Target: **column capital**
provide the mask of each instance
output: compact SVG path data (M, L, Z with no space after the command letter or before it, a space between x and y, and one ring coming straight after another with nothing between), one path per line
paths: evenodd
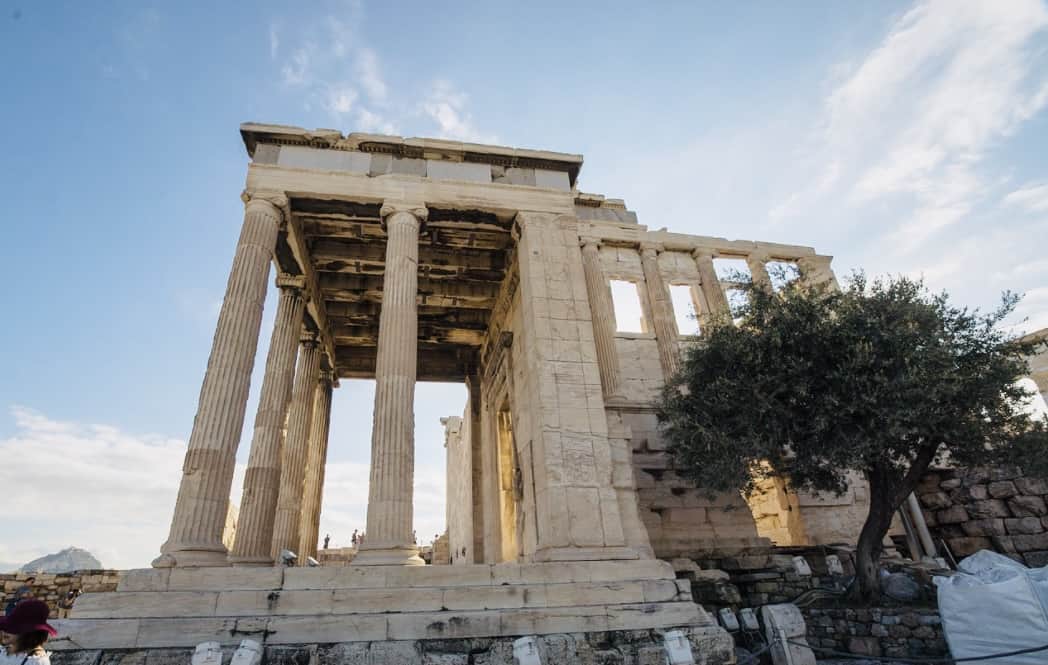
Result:
M639 244L639 249L642 254L648 252L661 253L666 250L662 243L653 241L641 241Z
M319 341L319 336L315 333L305 329L300 336L299 340L302 345L311 348L316 347Z
M321 370L319 373L319 382L324 383L330 384L334 387L338 382L336 374L333 370Z
M277 287L283 290L292 290L300 292L304 292L306 285L306 280L304 276L300 275L292 275L282 272L277 275L275 283Z
M424 203L414 202L388 200L383 202L380 211L380 215L384 225L386 222L386 218L397 213L407 213L412 215L420 224L426 221L428 217L428 210Z
M596 237L590 236L580 236L579 241L580 247L585 248L589 246L594 246L597 250L601 247L603 243L602 239Z
M718 254L717 250L711 248L699 246L692 249L692 255L695 259L706 258L711 259L715 258Z
M288 197L283 192L275 190L252 190L246 189L241 193L241 198L247 208L254 204L266 205L277 212L280 216L282 220L289 205Z

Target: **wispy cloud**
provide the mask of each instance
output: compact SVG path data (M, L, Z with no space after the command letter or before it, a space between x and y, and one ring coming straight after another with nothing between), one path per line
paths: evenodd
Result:
M475 126L472 117L466 109L468 98L466 94L458 90L448 80L435 80L421 106L423 113L436 123L438 134L442 138L483 143L495 143L498 139L493 135L483 133Z
M830 196L852 209L897 203L908 208L888 238L895 248L910 251L971 213L985 198L993 183L980 168L989 153L1048 102L1048 83L1035 66L1043 54L1032 47L1032 38L1048 25L1048 9L1038 0L991 3L974 1L931 0L919 3L896 21L878 47L857 62L825 97L823 126L816 134L812 163L821 164L805 186L772 208L772 217L779 220L807 214Z
M1048 183L1036 183L1027 185L1006 195L1002 202L1007 206L1014 206L1029 212L1035 213L1048 212Z
M269 42L271 59L275 60L278 54L280 42L278 25L275 22L270 24L269 29Z
M323 110L328 117L320 122L332 121L347 130L396 134L399 126L408 125L414 128L413 134L469 141L492 142L496 137L479 129L468 109L468 96L450 81L437 77L420 93L413 89L402 95L385 79L381 54L367 42L362 26L364 19L363 7L358 1L339 4L339 10L305 24L299 22L300 32L295 36L271 26L269 51L276 61L284 89L298 98L306 111Z

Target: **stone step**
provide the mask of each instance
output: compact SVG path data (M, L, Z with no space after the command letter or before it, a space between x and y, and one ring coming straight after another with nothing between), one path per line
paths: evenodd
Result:
M689 582L672 579L655 579L639 581L518 584L493 586L285 589L254 589L211 591L122 591L85 595L78 599L70 616L77 619L100 619L198 617L286 616L328 614L353 614L530 608L546 608L691 601Z
M465 586L470 587L587 582L611 582L674 578L672 567L664 561L652 559L627 561L558 562L552 563L436 566L411 566L279 567L210 567L129 570L121 576L117 591L205 591L228 590L412 588Z
M268 644L294 644L462 638L577 633L616 630L640 630L714 626L713 622L700 607L689 601L467 611L444 611L373 614L315 614L302 616L93 619L53 620L60 635L47 644L55 650L133 648L188 647L204 641L217 641L224 645L233 645L245 638L259 639Z

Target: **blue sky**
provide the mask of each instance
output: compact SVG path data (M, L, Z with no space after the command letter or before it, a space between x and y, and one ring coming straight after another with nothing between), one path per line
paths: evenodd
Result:
M416 3L323 2L319 3L5 3L0 20L0 70L5 84L0 186L4 208L5 325L0 326L0 452L5 476L23 476L0 526L0 562L19 562L70 544L91 548L110 566L146 565L164 538L215 320L243 211L239 198L247 160L236 127L246 121L451 138L584 153L581 189L624 198L646 226L691 233L807 244L834 256L837 271L920 274L960 302L990 307L1005 288L1027 293L1020 313L1028 330L1048 326L1048 5L1037 0L946 2L664 3ZM363 522L372 392L366 382L345 382L335 396L328 495L323 527L339 545ZM439 417L461 411L464 389L421 384L416 402L418 464L417 521L422 536L442 528L443 446ZM20 507L47 506L47 516L18 516ZM274 307L271 301L263 326L261 360ZM261 379L256 371L247 431Z

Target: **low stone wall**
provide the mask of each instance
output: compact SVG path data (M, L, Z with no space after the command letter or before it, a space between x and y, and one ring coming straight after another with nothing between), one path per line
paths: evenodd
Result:
M31 597L46 601L51 609L52 616L64 616L65 610L59 607L59 601L63 600L69 592L78 589L85 593L110 592L116 590L120 572L115 570L87 570L68 573L51 574L47 573L28 574L24 573L8 574L0 574L0 590L2 594L0 601L0 612L14 598L19 589L25 586L29 577L35 577L35 581L29 585Z
M866 656L907 657L940 657L949 655L937 608L874 607L870 608L803 608L807 627L807 638L810 645Z
M290 646L266 646L263 662L269 665L373 665L379 664L468 665L514 665L513 637L462 639L311 644ZM646 630L540 635L535 638L542 663L598 663L608 665L664 665L666 660L661 631ZM58 651L51 656L53 665L90 665L101 663L108 665L185 665L191 661L193 648L98 651L100 650ZM727 665L735 662L731 639L721 631L714 637L700 629L685 629L697 661L709 665ZM223 662L229 662L235 647L224 647Z
M1033 567L1048 565L1048 480L1026 477L1016 468L1002 467L998 468L953 469L939 470L924 475L918 487L917 494L933 537L944 539L955 557L960 559L982 549L994 550Z

